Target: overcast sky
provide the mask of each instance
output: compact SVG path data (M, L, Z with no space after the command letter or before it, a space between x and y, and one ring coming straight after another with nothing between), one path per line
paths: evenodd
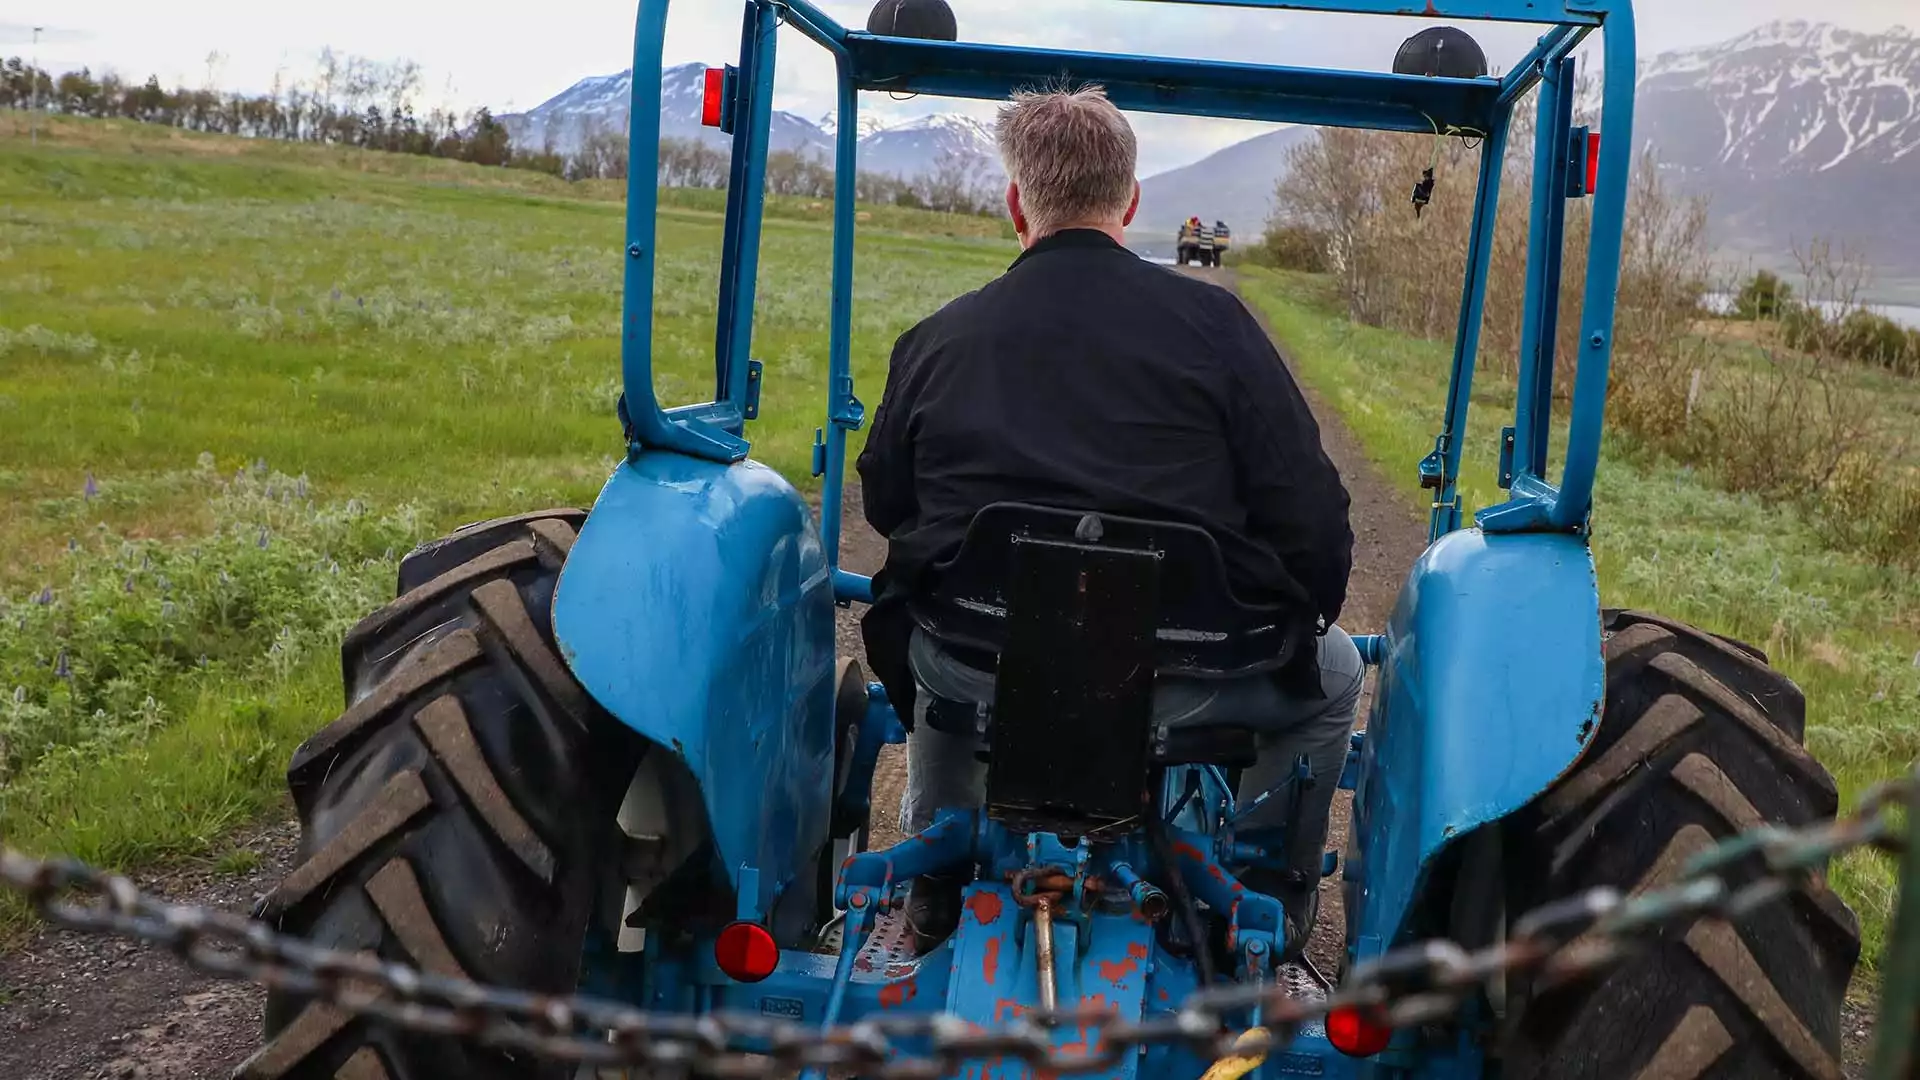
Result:
M290 79L306 79L322 46L377 59L409 58L423 65L430 95L464 107L485 104L501 112L528 109L586 76L628 68L635 6L630 0L543 0L537 3L484 0L336 0L321 4L277 6L270 16L253 0L85 0L6 0L0 19L0 55L29 53L32 25L45 25L38 52L42 65L57 70L87 66L138 78L157 73L163 82L263 90L280 70ZM1384 70L1398 41L1419 27L1408 20L1296 14L1110 0L951 0L967 40ZM1919 20L1913 0L1643 0L1638 8L1643 54L1718 41L1778 18L1819 19L1866 31ZM667 62L724 61L737 52L741 7L737 0L676 0L671 15ZM1260 131L1258 125L1142 116L1143 174L1176 165ZM833 106L832 70L824 52L790 31L783 34L777 105L815 119ZM1539 29L1478 24L1473 30L1498 67L1519 58ZM867 95L861 108L897 120L954 107L983 115L983 107ZM846 24L863 25L871 0L825 0L819 5Z

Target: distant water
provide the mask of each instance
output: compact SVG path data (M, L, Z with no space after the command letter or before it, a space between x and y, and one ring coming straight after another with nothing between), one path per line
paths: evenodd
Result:
M1920 329L1920 307L1906 305L1871 304L1862 306L1893 321L1909 328ZM1706 305L1714 311L1725 312L1731 308L1733 299L1729 294L1713 293L1706 297ZM1836 305L1823 305L1831 315Z
M1920 329L1920 307L1903 305L1887 305L1876 308L1880 313L1910 328Z

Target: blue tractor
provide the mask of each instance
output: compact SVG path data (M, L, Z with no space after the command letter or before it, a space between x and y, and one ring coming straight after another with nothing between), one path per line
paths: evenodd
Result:
M1526 912L1593 888L1654 888L1717 838L1760 824L1804 825L1836 811L1835 784L1803 748L1804 698L1752 647L1653 615L1601 609L1589 539L1633 141L1635 30L1630 0L1184 0L1242 7L1543 23L1536 46L1499 78L1460 33L1411 41L1388 74L968 44L943 5L886 0L866 30L844 28L808 0L745 0L739 62L709 73L705 120L733 136L710 403L663 410L650 384L659 100L667 0L641 0L634 49L622 358L624 455L591 511L550 510L471 525L409 554L394 599L343 641L346 712L298 748L288 773L303 832L299 864L260 905L262 919L314 941L489 983L556 995L581 989L670 1015L747 1014L806 1028L941 1015L951 1030L996 1031L1024 1017L1090 1009L1136 1025L1170 1021L1195 991L1256 984L1311 998L1341 978L1290 957L1281 902L1241 884L1286 838L1239 828L1243 806L1319 783L1353 790L1350 841L1324 865L1343 876L1345 971L1410 941L1495 942ZM984 511L915 618L928 633L996 655L995 700L979 712L988 796L886 850L864 850L876 755L903 734L885 691L835 648L835 608L871 602L871 580L839 567L845 446L864 418L849 364L859 91L996 99L1062 76L1100 84L1123 110L1379 129L1484 141L1450 391L1434 451L1418 467L1432 500L1431 544L1408 575L1389 624L1360 642L1378 689L1341 776L1296 772L1278 792L1235 792L1251 734L1159 730L1146 707L1155 673L1232 674L1274 665L1295 646L1278 614L1235 600L1208 536L1177 525L1006 504ZM1817 873L1777 904L1666 928L1630 963L1572 980L1494 979L1438 1019L1398 1031L1353 1010L1291 1032L1255 1076L1838 1080L1841 1000L1858 954L1857 922ZM839 68L839 113L826 420L814 451L822 509L749 453L764 371L750 350L777 44L782 29L828 50ZM1464 522L1457 484L1508 135L1522 102L1535 109L1525 332L1516 404L1498 464L1507 499ZM276 991L248 1077L531 1080L566 1073L537 1057L395 1028ZM1590 200L1591 242L1563 458L1548 480L1564 222L1578 200ZM1065 1063L1107 1077L1199 1078L1212 1063L1178 1039L1113 1053L1078 1022L1040 1028ZM909 948L898 911L908 884L934 872L967 877L959 929L931 949ZM1597 30L1603 37L1605 141L1573 123L1574 49ZM999 1079L1047 1073L1017 1055L946 1063L946 1075ZM1252 1006L1218 1019L1227 1030L1261 1023Z

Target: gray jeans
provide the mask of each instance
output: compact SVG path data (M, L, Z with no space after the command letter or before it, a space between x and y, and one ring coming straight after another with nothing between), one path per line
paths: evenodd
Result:
M1226 681L1167 678L1155 681L1154 720L1171 725L1233 724L1250 728L1258 735L1258 761L1241 776L1237 797L1247 801L1286 782L1296 760L1304 754L1317 780L1300 804L1300 819L1293 823L1287 866L1317 883L1332 799L1344 764L1365 671L1364 663L1350 636L1336 625L1317 641L1324 699L1302 700L1284 694L1269 676ZM926 706L933 697L962 702L990 702L993 696L993 675L962 665L916 629L910 645L910 661L918 687L914 728L908 738L908 779L901 807L902 831L909 835L929 827L938 808L975 808L985 799L985 766L975 759L976 738L937 731L926 722ZM1251 815L1241 827L1252 828L1284 824L1292 800L1275 796Z

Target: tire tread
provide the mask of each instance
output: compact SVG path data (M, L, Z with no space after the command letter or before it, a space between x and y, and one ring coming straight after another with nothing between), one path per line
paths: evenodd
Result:
M1766 668L1758 651L1673 621L1618 611L1603 626L1608 692L1600 730L1583 761L1507 828L1519 876L1510 885L1509 908L1518 912L1608 885L1636 895L1676 884L1694 858L1727 837L1764 825L1801 826L1832 815L1838 794L1831 777L1802 746L1803 698L1790 681ZM1514 1080L1638 1077L1649 1080L1739 1077L1743 1080L1839 1080L1839 1008L1859 949L1857 920L1826 884L1823 868L1815 867L1779 902L1741 913L1733 922L1714 914L1662 928L1636 959L1580 978L1518 985L1508 1017L1504 1075ZM1720 872L1736 890L1765 870L1757 856ZM1597 944L1590 932L1570 945L1574 955Z

